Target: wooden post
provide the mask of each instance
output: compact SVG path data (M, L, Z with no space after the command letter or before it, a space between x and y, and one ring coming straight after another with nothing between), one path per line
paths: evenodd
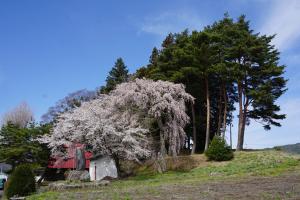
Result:
M96 172L97 166L96 168L96 163L95 161L94 171L95 169L94 173L95 177L95 182L96 180Z

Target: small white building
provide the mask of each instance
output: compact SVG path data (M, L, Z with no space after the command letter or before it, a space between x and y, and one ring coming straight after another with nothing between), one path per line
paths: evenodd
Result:
M5 173L0 172L0 190L3 190L4 188L4 183L7 181L8 177Z
M117 168L114 159L113 159L109 156L95 156L97 157L92 157L90 160L90 165L89 169L90 177L91 181L99 181L106 177L115 178L119 177L118 176Z

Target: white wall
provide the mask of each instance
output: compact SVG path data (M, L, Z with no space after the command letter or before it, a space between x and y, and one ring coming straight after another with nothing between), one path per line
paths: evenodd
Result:
M101 157L95 160L91 160L90 162L90 166L89 170L91 181L97 181L101 180L105 177L108 176L113 178L117 178L118 177L116 165L115 161L110 157L108 156L103 156L105 157Z

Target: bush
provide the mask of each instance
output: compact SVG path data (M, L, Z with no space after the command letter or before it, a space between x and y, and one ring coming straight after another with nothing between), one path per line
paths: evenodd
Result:
M35 177L30 165L25 164L17 167L15 169L12 174L9 178L7 182L5 190L5 194L8 199L14 196L25 196L30 194L36 191L35 181Z
M278 146L273 147L273 149L277 151L282 151L282 147Z
M205 154L209 160L220 161L224 161L231 160L234 156L232 149L227 145L225 140L222 138L218 136L215 136L212 141L208 149L205 153Z

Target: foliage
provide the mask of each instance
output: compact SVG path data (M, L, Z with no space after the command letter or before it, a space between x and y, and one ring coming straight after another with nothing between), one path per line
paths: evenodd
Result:
M29 164L24 164L17 167L16 167L12 174L9 178L5 189L5 194L8 199L14 196L25 196L30 194L36 191L35 178L35 176Z
M51 126L49 125L44 125L38 126L34 124L30 124L29 126L25 127L20 127L10 123L0 129L0 162L4 162L10 164L14 167L20 164L25 163L32 163L37 164L41 166L45 166L48 160L50 152L46 146L47 145L42 145L38 142L34 140L43 134L49 133Z
M209 43L215 43L208 33L194 31L190 35L188 31L182 31L184 32L167 36L162 49L160 49L155 64L150 64L145 68L138 69L136 76L141 77L146 77L157 80L166 80L185 84L187 92L194 96L196 98L194 107L195 113L195 127L188 126L186 130L188 134L193 140L196 139L196 148L198 152L203 150L204 146L206 128L207 130L208 126L210 135L217 132L218 122L223 120L225 125L230 123L231 116L234 109L233 105L235 100L234 92L235 88L229 82L222 83L217 76L212 73L213 64L219 60L214 57L216 50L209 47ZM226 94L226 103L223 99L220 103L219 99L222 84L224 86L225 92L222 91L221 95ZM218 104L222 104L223 105L221 109L227 109L225 115L220 120L219 116L221 113ZM189 110L189 116L192 117L192 107ZM209 119L211 125L207 126L207 118ZM195 138L193 133L195 128L197 132ZM209 102L211 106L206 106L207 102ZM207 99L207 93L209 93L208 100ZM151 57L156 57L152 55Z
M27 126L28 124L29 123L33 121L33 113L31 109L27 103L25 102L23 102L12 110L4 114L3 118L2 119L2 124L5 125L9 124L9 123L23 128Z
M100 93L102 94L106 94L116 88L116 85L121 84L119 83L127 82L129 78L128 71L128 70L122 58L118 58L114 66L109 73L108 77L106 79L106 86L101 87Z
M179 152L180 148L184 145L185 137L184 127L189 122L189 118L185 112L185 102L189 101L193 102L193 97L186 93L182 84L174 84L170 82L141 79L137 79L127 83L123 83L119 85L107 95L102 95L97 99L83 103L81 107L75 109L70 112L62 114L55 125L52 134L41 138L40 141L48 144L54 154L62 154L64 146L76 142L87 144L90 150L98 154L115 156L121 159L132 160L138 161L151 156L153 139L149 131L154 123L158 122L163 145L165 141L169 144L169 154L176 156Z
M226 126L233 120L232 111L235 110L234 103L238 101L239 117L239 139L238 150L242 149L243 145L245 126L249 124L251 119L261 122L266 130L270 129L272 125L276 126L280 126L279 120L285 119L285 115L279 113L280 107L276 104L276 100L286 91L286 81L283 76L285 66L279 64L279 52L272 43L274 36L262 35L251 30L249 21L242 15L235 21L226 14L224 18L216 22L200 31L194 31L190 33L186 30L181 33L173 34L169 34L163 42L160 50L154 49L151 56L149 65L137 71L136 76L150 78L156 80L166 80L185 84L188 92L196 98L195 104L197 129L197 142L198 151L204 148L204 140L206 146L215 133L225 132ZM206 138L202 138L206 133ZM191 111L188 115L192 116Z
M84 89L74 92L69 94L65 97L57 102L56 102L55 106L50 107L47 112L41 117L42 119L42 123L45 124L53 122L59 115L63 113L71 110L77 107L80 107L83 102L86 102L96 98L98 96L97 95L96 91L91 91Z
M209 160L220 161L224 161L231 160L234 156L232 149L227 145L225 140L222 138L218 136L215 136L211 142L209 147L207 151L205 151L205 154Z
M282 151L283 150L282 147L278 146L273 147L273 149L277 151Z

